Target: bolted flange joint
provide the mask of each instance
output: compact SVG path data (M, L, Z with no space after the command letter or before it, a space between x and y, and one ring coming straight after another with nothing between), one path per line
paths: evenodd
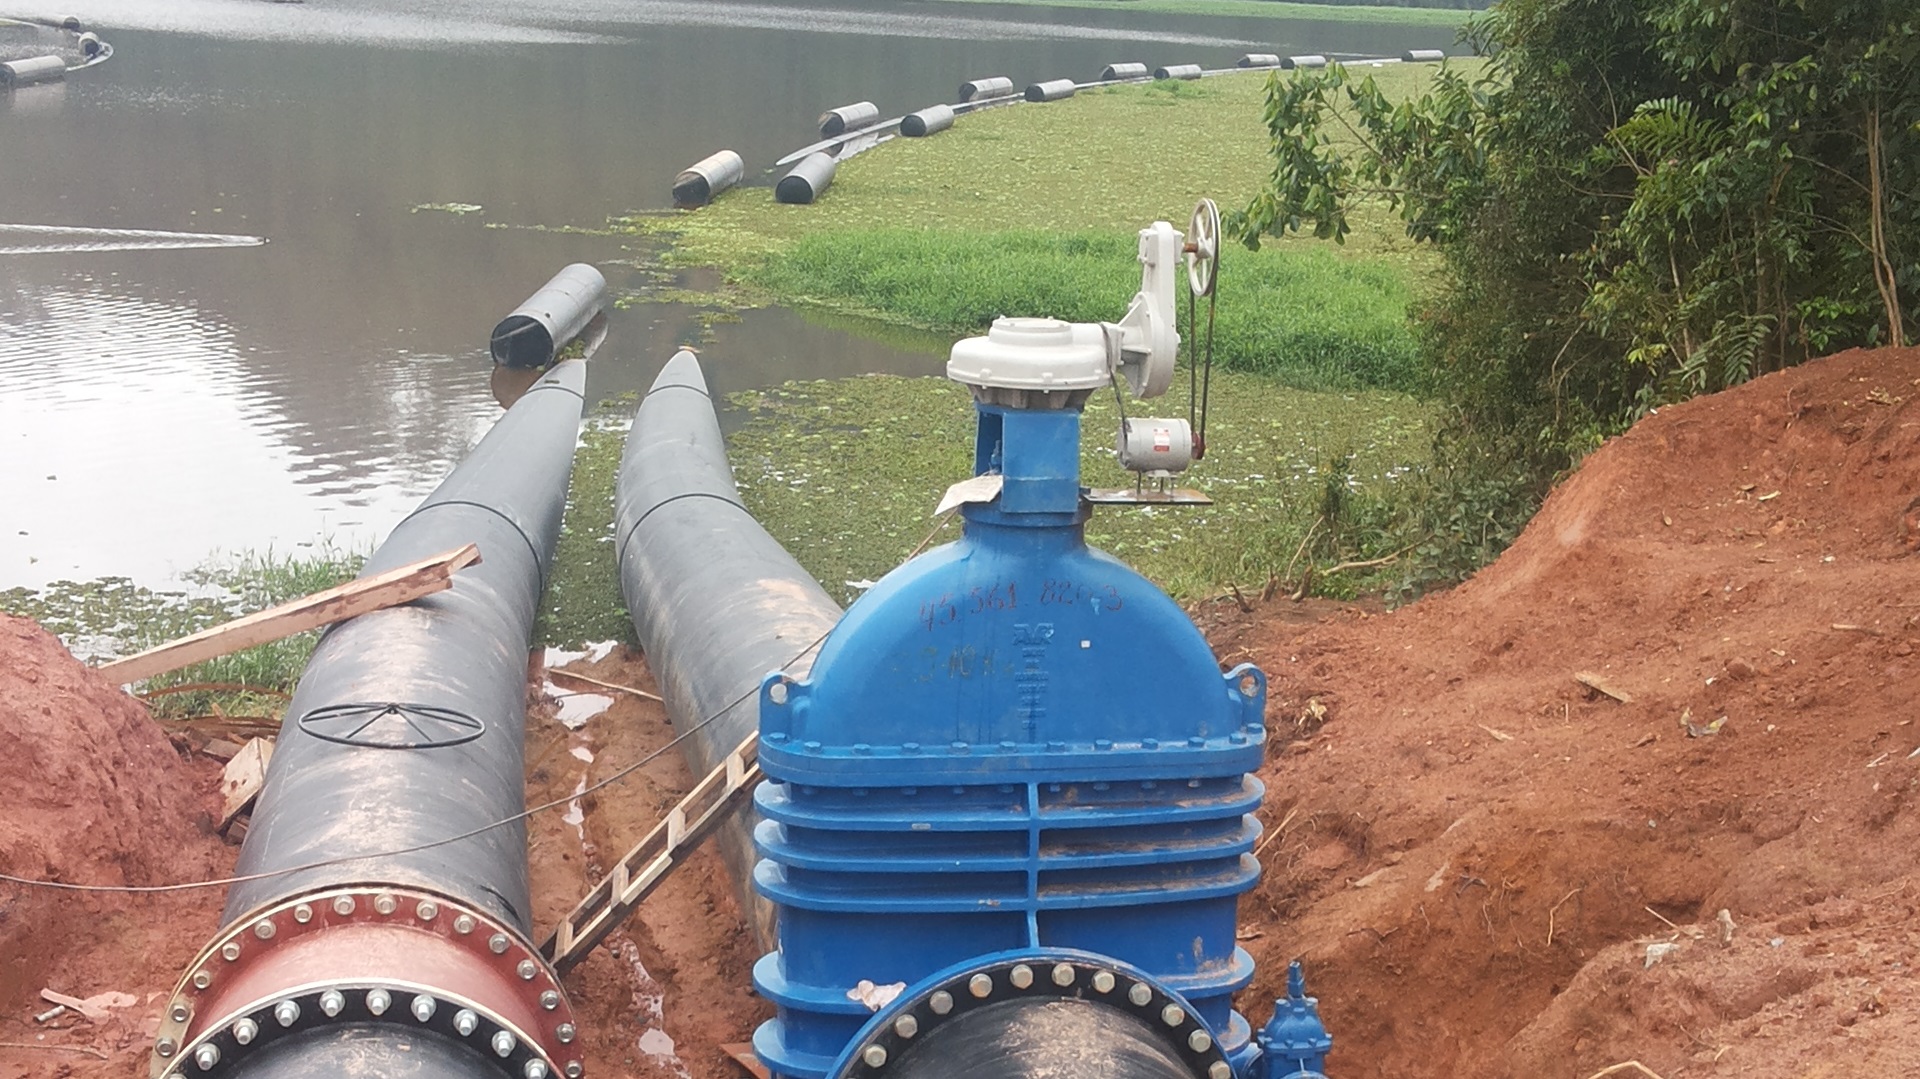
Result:
M585 1064L574 1036L575 1018L555 974L517 929L447 897L402 887L370 885L332 888L279 901L234 920L192 962L164 1009L149 1067L149 1079L219 1079L260 1048L318 1026L370 1022L400 1026L409 1038L424 1030L472 1046L496 1065L503 1079L581 1079Z

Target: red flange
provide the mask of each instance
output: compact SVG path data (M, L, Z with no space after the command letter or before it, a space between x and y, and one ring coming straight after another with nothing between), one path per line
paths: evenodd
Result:
M585 1073L572 1013L556 975L519 931L442 896L410 888L364 885L329 889L285 900L235 920L192 963L165 1008L150 1063L149 1079L216 1079L257 1047L312 1027L341 1022L383 1022L436 1032L473 1045L510 1079L579 1079Z

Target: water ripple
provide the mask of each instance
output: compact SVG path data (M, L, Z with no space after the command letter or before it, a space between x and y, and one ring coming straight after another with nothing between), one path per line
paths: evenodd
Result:
M0 255L249 247L265 245L266 238L242 235L0 223Z

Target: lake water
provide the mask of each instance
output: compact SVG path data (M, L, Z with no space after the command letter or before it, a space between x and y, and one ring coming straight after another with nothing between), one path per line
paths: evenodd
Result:
M832 106L870 98L889 116L948 99L966 77L1089 78L1112 60L1228 66L1244 51L1377 55L1451 44L1447 29L1336 22L1176 17L1060 8L891 2L843 10L819 4L616 0L307 0L80 0L51 7L32 0L8 13L42 19L77 13L116 48L114 59L59 83L0 96L0 588L111 573L162 586L219 550L371 545L427 492L497 414L485 344L491 325L565 262L595 262L617 290L643 290L648 253L626 239L539 231L664 206L674 172L719 147L739 150L754 173L814 137L816 115ZM772 309L720 327L704 351L718 390L867 371L939 372L941 350L894 347ZM595 398L644 388L675 346L701 334L691 310L643 303L613 314L611 336L590 369ZM465 215L415 207L450 203L481 207Z

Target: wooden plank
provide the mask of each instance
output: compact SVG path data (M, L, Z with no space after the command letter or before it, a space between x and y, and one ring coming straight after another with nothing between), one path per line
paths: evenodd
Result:
M758 1058L751 1043L725 1043L719 1047L748 1073L757 1079L771 1079L768 1069Z
M452 586L452 573L481 561L477 545L468 544L460 548L366 578L360 578L269 609L255 613L101 666L98 671L125 686L166 672L392 606L406 603Z
M757 761L757 733L750 735L687 793L654 828L617 861L610 872L568 913L540 946L540 951L564 975L622 923L653 888L666 878L751 792L762 776Z
M263 786L266 772L273 750L272 743L263 738L253 738L225 765L221 787L223 804L220 827L223 831L243 812L247 810Z
M1631 704L1633 699L1629 693L1615 686L1602 676L1593 672L1578 672L1573 675L1575 681L1598 693L1602 694L1624 704Z

